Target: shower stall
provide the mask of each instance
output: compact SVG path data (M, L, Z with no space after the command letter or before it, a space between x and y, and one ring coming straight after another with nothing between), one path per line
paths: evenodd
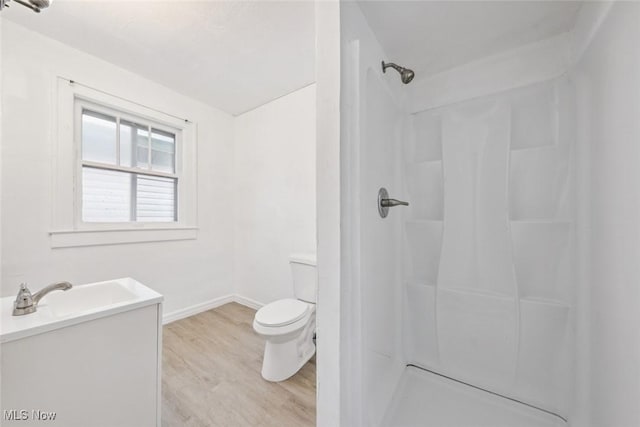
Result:
M640 4L589 3L565 5L566 28L503 50L424 75L410 58L389 56L403 51L401 43L418 43L419 35L409 33L412 25L392 27L404 7L407 16L419 23L422 13L466 13L457 23L473 20L475 7L509 8L519 14L513 3L474 2L422 5L411 2L345 2L340 5L342 142L344 226L349 292L345 302L348 312L345 385L349 425L462 427L591 426L629 427L640 422L632 397L640 397L638 311L640 305L637 269L639 250L637 221L639 192L640 137L640 77ZM392 207L384 219L378 212L378 192L383 187L391 198L407 201L410 205ZM397 72L384 72L384 62L398 62ZM521 13L531 13L537 2L523 2ZM430 59L415 57L415 64L423 64Z

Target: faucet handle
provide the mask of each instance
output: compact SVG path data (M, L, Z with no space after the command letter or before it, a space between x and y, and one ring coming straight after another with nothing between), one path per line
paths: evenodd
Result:
M14 305L14 309L24 309L33 306L33 297L25 282L20 285L20 289L17 295Z

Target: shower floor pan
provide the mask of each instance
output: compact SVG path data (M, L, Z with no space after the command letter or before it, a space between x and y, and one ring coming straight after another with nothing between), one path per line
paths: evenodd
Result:
M408 366L403 373L391 403L381 426L390 427L551 427L566 427L566 423L555 416L525 405L481 390L415 367Z

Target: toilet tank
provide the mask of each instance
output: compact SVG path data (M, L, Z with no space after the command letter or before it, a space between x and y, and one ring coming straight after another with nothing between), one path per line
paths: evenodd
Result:
M300 300L311 303L316 303L317 282L316 259L315 254L295 254L290 256L289 260L291 268L295 297Z

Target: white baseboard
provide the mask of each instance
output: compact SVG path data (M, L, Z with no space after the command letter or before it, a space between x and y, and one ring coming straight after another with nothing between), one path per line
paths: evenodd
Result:
M207 301L165 314L163 316L163 324L167 324L184 318L189 317L234 301L234 295L228 295Z
M236 294L234 296L234 300L235 302L250 308L257 310L264 306L264 304L256 301L252 299Z
M232 294L207 301L165 314L163 316L163 325L165 325L178 320L192 316L200 313L223 305L231 302L235 302L253 309L257 309L262 308L263 304L249 298L234 294Z

